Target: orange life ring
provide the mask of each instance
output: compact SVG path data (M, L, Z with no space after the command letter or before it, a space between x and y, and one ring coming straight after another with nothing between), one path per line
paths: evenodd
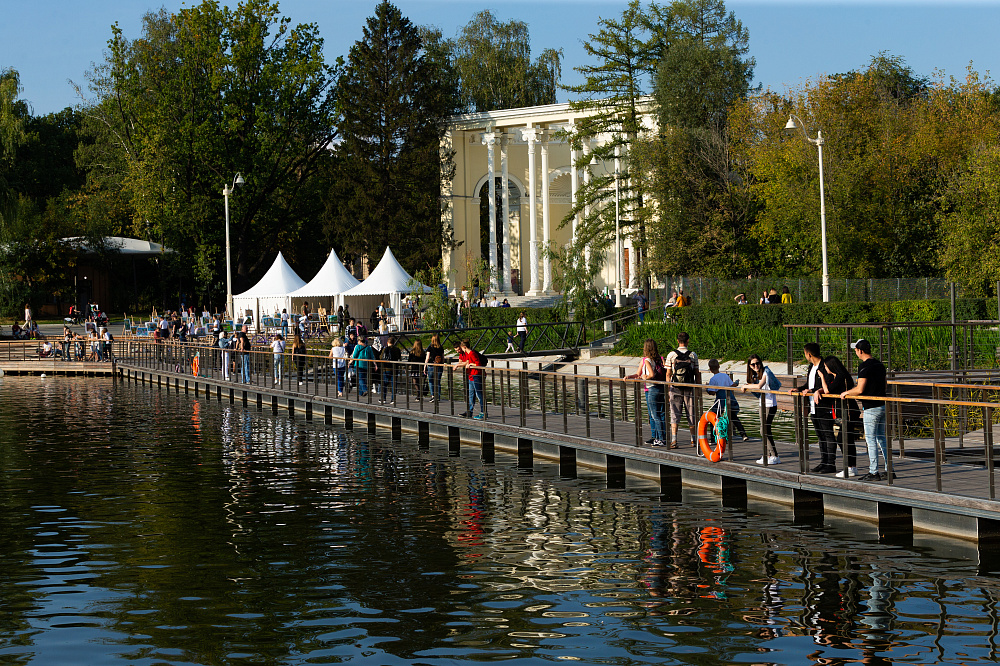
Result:
M197 354L192 361L192 371L194 376L197 377L199 376L200 364L200 360Z
M709 411L700 418L698 426L698 441L700 450L705 457L712 462L719 462L722 458L727 443L725 438L719 438L716 443L716 447L713 449L710 442L709 427L714 429L717 423L718 419L717 415L713 412Z

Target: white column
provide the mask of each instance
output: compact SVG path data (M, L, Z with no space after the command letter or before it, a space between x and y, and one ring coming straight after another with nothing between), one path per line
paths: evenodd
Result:
M497 213L496 208L496 194L494 148L497 137L495 132L486 132L483 136L483 143L487 146L488 160L489 200L489 265L491 272L490 289L496 291L497 285L496 224Z
M536 170L535 165L535 144L538 138L539 130L532 128L522 130L522 136L527 143L528 149L528 173L529 209L529 235L530 273L529 294L539 294L537 230Z
M576 163L578 156L574 144L570 141L571 188L571 204L574 208L577 203L577 194L579 186L579 175ZM576 230L579 217L579 213L575 213L573 218L572 225L572 239L575 244L576 238ZM568 129L571 135L576 131L575 124L569 124Z
M511 291L511 263L510 230L509 180L507 147L510 136L505 132L500 132L501 171L502 177L502 247L502 254L500 258L502 263L500 291L507 293Z
M542 259L543 265L543 274L542 289L544 293L549 293L552 289L552 279L549 253L550 247L550 208L549 185L550 175L548 153L549 132L542 132L541 141L541 187L542 207L543 253Z
M635 249L634 242L630 240L629 243L630 250L629 255L629 263L630 267L629 274L629 281L628 288L636 288L636 284L638 268L637 259L637 253Z
M587 165L583 172L583 177L584 185L588 185L591 180L591 169L588 159ZM590 138L584 140L582 150L584 157L588 157L591 153ZM589 268L590 260L590 248L589 245L584 248L584 255L586 264ZM589 204L584 207L583 214L584 218L589 218L590 214L590 206Z

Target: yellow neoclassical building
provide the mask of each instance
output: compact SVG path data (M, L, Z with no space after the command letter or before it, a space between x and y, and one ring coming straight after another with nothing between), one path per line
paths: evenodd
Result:
M443 261L451 293L469 285L468 268L472 260L482 258L495 271L491 291L503 295L554 296L553 265L544 247L561 247L573 239L575 220L562 224L575 202L578 188L593 176L614 172L615 164L596 161L585 168L572 168L583 157L564 137L587 112L571 109L568 103L459 115L450 119L442 147L453 152L454 178L443 185L442 193L445 203L443 221L460 244L455 250L445 250ZM622 287L634 290L636 279L636 262L631 239L622 237ZM598 288L615 288L618 281L616 256L613 250L607 252L604 268L598 277ZM598 136L582 146L583 154L612 139L608 136ZM650 118L645 126L652 127Z

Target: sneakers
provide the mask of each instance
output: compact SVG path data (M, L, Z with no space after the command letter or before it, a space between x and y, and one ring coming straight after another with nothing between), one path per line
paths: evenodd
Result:
M763 465L765 460L765 459L763 456L761 457L754 462L759 465Z
M876 472L874 473L867 473L859 478L858 480L862 482L868 482L881 481L882 477L880 473Z
M651 446L658 447L662 447L666 446L666 444L663 440L659 439L653 439L655 440L650 440L650 442Z
M474 417L473 416L474 420L484 420L486 419L486 415L482 413L480 413Z
M821 463L813 468L810 472L818 474L832 473L837 471L835 466L831 465L826 465Z
M839 478L853 477L857 476L857 467L849 467L846 471L846 477L845 476L845 471L843 470L839 471L835 476Z
M745 442L749 441L749 437L745 434L743 434L742 437L742 441Z
M779 456L771 456L769 457L768 458L768 465L776 465L781 464L781 460Z
M650 445L654 445L654 444L657 440L653 438L650 438L645 441L646 444Z

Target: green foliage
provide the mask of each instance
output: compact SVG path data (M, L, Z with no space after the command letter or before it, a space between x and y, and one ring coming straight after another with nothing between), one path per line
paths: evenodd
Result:
M455 324L455 312L448 298L446 290L438 288L442 284L447 284L443 270L440 264L434 268L419 270L409 285L414 293L418 293L419 285L423 285L433 288L433 291L419 296L420 307L423 311L424 327L430 329L442 329L453 328Z
M463 317L466 321L466 328L504 326L513 330L520 313L524 311L529 324L566 321L558 308L523 308L477 307L464 310Z
M479 112L556 103L556 89L561 73L562 50L545 49L536 61L532 63L528 23L516 20L502 22L488 9L477 12L467 24L461 28L457 37L450 45L455 69L459 75L461 96L465 106Z
M906 321L951 321L950 301L945 299L912 301L812 303L760 306L746 305L694 306L669 310L669 319L656 323L657 310L650 312L644 325L630 326L614 348L614 354L641 355L643 341L649 336L661 343L673 343L678 332L686 331L691 335L693 348L697 350L701 358L715 357L724 360L743 360L755 352L770 361L783 361L786 357L787 338L784 324L821 324L901 322ZM965 298L956 300L956 317L959 321L992 318L994 304L982 299ZM917 329L916 336L918 348L928 350L927 364L934 360L934 350L947 349L950 339L942 344L941 333ZM844 333L840 331L831 335L842 337Z
M171 14L164 11L144 16L142 36L131 40L115 25L106 58L89 76L95 100L84 110L86 130L95 142L80 151L79 158L94 183L93 193L112 198L118 189L127 195L133 235L162 241L184 259L173 264L178 277L191 278L200 290L221 284L225 262L222 188L241 172L247 183L230 198L230 227L235 289L238 293L268 267L279 248L294 263L301 248L308 252L316 245L298 243L308 221L316 216L319 198L309 188L335 134L335 69L325 64L317 25L295 25L279 15L277 5L266 0L249 0L230 10L209 0ZM313 257L318 267L323 258Z
M442 180L452 177L450 155L441 156L442 119L453 111L454 95L439 79L441 61L426 53L418 29L391 4L383 0L366 23L363 39L352 45L345 70L339 81L342 143L336 149L334 182L328 197L326 232L331 242L346 249L345 254L367 255L371 263L381 257L386 247L405 248L399 255L401 264L410 272L438 264L443 240L440 194Z

